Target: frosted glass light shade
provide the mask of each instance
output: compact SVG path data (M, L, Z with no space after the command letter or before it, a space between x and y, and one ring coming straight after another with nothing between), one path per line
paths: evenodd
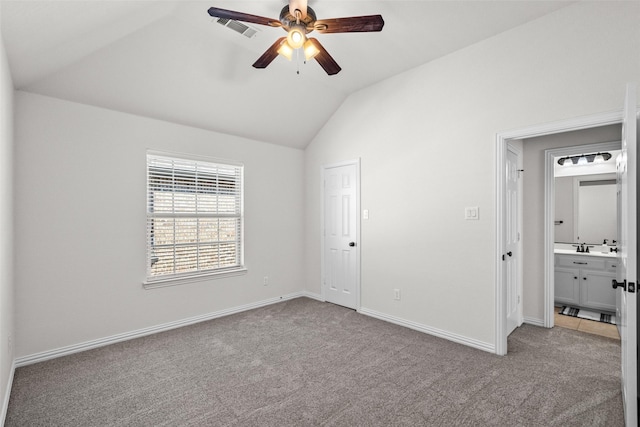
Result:
M287 41L284 41L277 51L278 53L286 58L291 62L293 51L292 47L289 45Z
M297 27L292 27L287 36L287 42L292 49L296 49L300 48L304 45L306 38L305 33L302 29Z
M307 40L304 44L304 49L305 59L308 61L312 59L320 53L320 51L314 44L311 40Z

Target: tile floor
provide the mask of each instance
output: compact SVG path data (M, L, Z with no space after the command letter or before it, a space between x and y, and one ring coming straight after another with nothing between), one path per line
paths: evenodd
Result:
M555 326L566 328L603 336L619 340L620 338L618 331L617 326L615 325L568 316L559 314L561 307L555 307L555 316L554 321Z

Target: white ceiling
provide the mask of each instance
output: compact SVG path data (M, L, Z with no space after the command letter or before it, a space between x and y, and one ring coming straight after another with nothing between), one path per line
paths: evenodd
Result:
M348 95L362 88L567 6L574 1L513 0L505 1L425 1L309 0L319 19L376 14L383 15L385 26L381 33L321 34L315 35L343 69L338 75L328 77L316 62L298 64L279 57L265 70L254 69L251 65L283 33L283 29L251 25L260 30L256 37L249 39L215 22L207 13L209 7L214 6L277 19L286 0L134 1L102 0L60 1L3 0L0 4L2 30L15 88L73 101L288 146L304 149Z

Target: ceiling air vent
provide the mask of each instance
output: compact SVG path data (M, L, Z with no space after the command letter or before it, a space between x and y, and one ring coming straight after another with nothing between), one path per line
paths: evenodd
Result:
M222 18L218 18L217 22L249 38L251 38L257 34L257 30L248 26L241 22L230 19Z

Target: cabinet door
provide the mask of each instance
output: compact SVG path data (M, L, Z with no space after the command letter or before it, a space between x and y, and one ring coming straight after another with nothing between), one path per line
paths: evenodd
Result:
M580 301L579 292L579 270L570 268L556 267L555 270L555 278L554 282L555 292L555 302L565 304L574 305L578 305Z
M580 287L580 305L586 308L590 308L614 312L616 307L616 293L610 284L615 277L614 274L601 271L587 270L581 270Z

